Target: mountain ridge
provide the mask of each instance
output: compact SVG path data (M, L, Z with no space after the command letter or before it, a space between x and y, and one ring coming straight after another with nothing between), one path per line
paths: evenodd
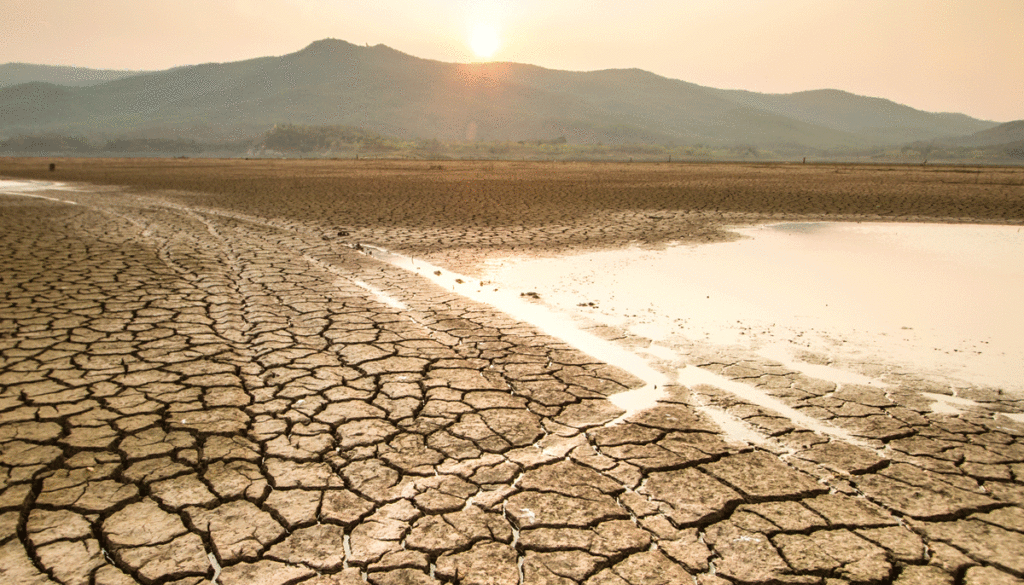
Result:
M1014 143L1024 142L1024 119L1003 123L988 129L977 132L968 136L960 137L947 142L957 146L970 147L983 147L1004 145Z
M293 53L222 63L207 63L128 75L85 86L65 86L37 82L0 87L0 136L54 132L100 135L180 134L192 128L198 137L231 138L259 133L278 123L351 126L398 137L448 140L526 140L562 137L578 143L638 143L782 146L797 148L864 148L964 136L994 127L998 124L959 114L928 113L881 98L872 98L830 89L781 94L716 89L666 77L637 68L566 72L517 62L454 63L418 58L384 45L360 46L338 39L320 39Z
M65 86L85 86L94 85L117 79L145 73L148 71L97 69L80 67L47 65L13 62L0 65L0 87L4 87L32 82L47 82Z

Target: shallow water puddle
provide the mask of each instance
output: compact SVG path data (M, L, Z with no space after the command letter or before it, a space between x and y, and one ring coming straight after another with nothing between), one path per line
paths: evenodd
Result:
M753 350L819 379L879 386L879 381L839 369L795 360L803 351L824 354L838 362L889 364L913 373L1024 392L1024 315L1018 300L1024 285L1024 231L1020 227L947 224L856 223L805 223L762 226L737 230L748 238L733 242L695 246L672 246L662 250L627 249L540 259L513 258L488 264L485 278L501 285L538 291L545 303L559 311L617 327L671 346L683 342Z
M408 310L409 307L400 301L378 289L358 279L348 279L355 285L369 292L379 301L386 305L399 310Z
M766 357L792 370L800 372L810 377L832 382L838 385L853 384L882 388L888 387L889 385L877 379L857 373L827 365L810 363L795 356L791 346L782 343L762 347L758 352L760 356Z
M36 198L74 205L78 204L77 202L48 196L39 194L40 191L73 191L77 189L65 183L56 182L21 180L10 180L0 179L0 194Z
M735 417L723 410L715 407L697 404L696 409L706 416L722 430L722 434L730 441L758 445L770 443L770 439L756 431L749 425L740 419Z
M932 412L943 414L956 415L961 414L965 411L960 407L976 407L981 406L976 402L971 400L958 397L935 393L927 392L921 392L922 396L933 401L931 405Z
M750 403L775 412L803 428L836 438L855 445L868 446L865 442L854 437L845 430L815 418L808 416L750 385L732 380L694 366L687 366L679 370L677 377L677 383L688 386L709 385L729 392Z

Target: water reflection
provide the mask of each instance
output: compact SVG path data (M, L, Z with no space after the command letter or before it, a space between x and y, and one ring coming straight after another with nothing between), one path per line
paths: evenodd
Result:
M657 251L630 249L544 259L510 259L490 266L486 278L509 287L527 287L540 293L546 303L560 310L626 329L669 346L690 343L737 346L776 357L812 350L843 361L891 364L918 374L1024 392L1024 315L1019 300L1024 284L1024 233L1019 227L948 224L850 223L789 223L738 230L748 238L733 242L696 246L676 246Z
M778 224L767 226L770 228L781 232L804 233L802 234L814 233L823 231L827 231L832 224L824 222L790 222L792 223Z

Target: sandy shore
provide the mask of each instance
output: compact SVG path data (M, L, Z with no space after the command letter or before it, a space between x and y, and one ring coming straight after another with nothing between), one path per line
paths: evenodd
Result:
M52 174L41 159L2 159L0 176L89 183L0 196L0 577L18 583L187 584L297 583L329 585L585 583L591 585L808 583L995 583L1024 578L1024 423L1024 403L995 389L949 390L906 375L875 386L875 371L839 379L826 363L797 371L784 363L729 354L693 355L685 377L666 383L613 350L650 348L627 336L605 353L591 352L452 289L472 283L429 280L499 254L722 240L724 225L808 218L1023 223L1022 169L768 165L586 165L444 162L440 171L423 162L59 160ZM437 260L425 276L383 261L368 243ZM613 398L649 385L661 391L657 405L626 418Z

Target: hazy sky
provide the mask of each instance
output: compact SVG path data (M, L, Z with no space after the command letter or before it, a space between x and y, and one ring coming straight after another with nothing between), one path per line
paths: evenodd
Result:
M383 44L419 57L463 62L477 59L467 44L475 29L488 26L497 30L501 45L491 59L529 63L556 69L588 70L635 67L702 85L777 93L834 87L863 95L883 97L927 111L954 111L996 121L1024 119L1024 0L571 0L2 0L0 19L0 63L23 62L114 69L160 69L189 64L230 61L295 52L315 40L332 37L358 44Z

